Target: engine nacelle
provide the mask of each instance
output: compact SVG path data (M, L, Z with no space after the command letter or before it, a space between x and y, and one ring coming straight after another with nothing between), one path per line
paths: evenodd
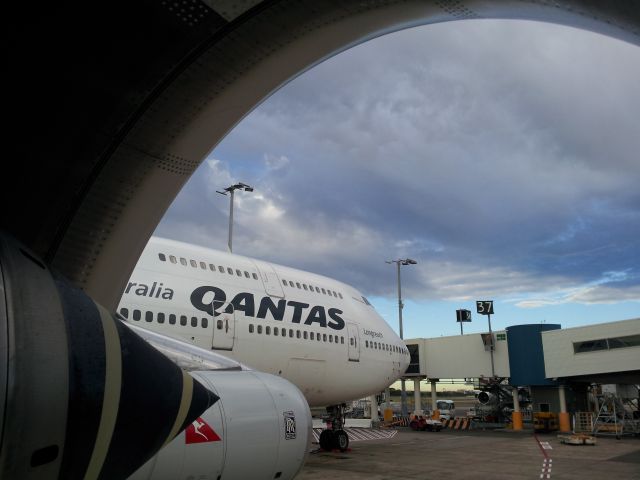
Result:
M478 394L477 398L479 403L483 405L492 405L497 403L498 401L498 397L492 393L487 391L483 391Z
M196 379L219 396L220 400L135 473L129 480L157 480L187 478L202 480L233 479L291 479L298 473L306 458L312 437L312 422L309 407L301 392L292 384L283 378L268 374L249 370L235 371L208 371L190 372Z
M105 478L121 480L134 472L218 400L213 393L82 292L48 269L45 264L11 238L0 234L0 478L28 480Z

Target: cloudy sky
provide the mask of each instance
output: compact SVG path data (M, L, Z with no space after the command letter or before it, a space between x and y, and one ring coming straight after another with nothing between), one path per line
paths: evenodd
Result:
M493 329L524 323L560 323L565 327L640 317L640 48L589 32L535 22L474 20L411 29L382 37L335 56L287 84L244 119L208 157L177 198L156 230L157 235L226 250L229 199L214 192L239 181L252 185L256 192L235 195L234 252L331 276L358 287L397 331L397 287L395 267L384 260L411 257L419 264L402 268L405 338L459 334L455 308L475 309L475 300L494 299ZM486 331L486 318L476 315L464 332Z

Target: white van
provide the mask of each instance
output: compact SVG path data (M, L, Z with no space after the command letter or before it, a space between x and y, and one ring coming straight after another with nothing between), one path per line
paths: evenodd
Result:
M437 400L436 406L440 413L440 420L449 420L455 418L455 403L451 400Z

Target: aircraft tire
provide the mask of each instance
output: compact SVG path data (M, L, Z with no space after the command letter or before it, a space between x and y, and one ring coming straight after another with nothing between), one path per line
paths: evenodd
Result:
M335 448L339 449L341 452L345 452L348 448L349 444L349 438L347 434L344 430L338 430L334 432L334 436Z
M319 439L319 443L321 448L326 451L330 451L334 448L335 440L334 431L330 430L323 430L320 435Z

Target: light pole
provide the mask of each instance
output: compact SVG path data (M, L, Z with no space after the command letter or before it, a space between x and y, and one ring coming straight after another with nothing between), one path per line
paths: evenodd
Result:
M409 258L404 259L385 261L389 264L395 263L397 267L398 302L399 331L400 338L403 339L403 332L402 313L403 305L401 291L401 280L400 269L401 265L414 265L418 263L414 260ZM403 416L407 415L405 379L401 377L401 411Z
M222 191L215 191L218 193L226 196L230 192L230 208L229 221L228 244L229 252L232 253L232 244L233 220L234 190L243 190L251 193L254 189L250 186L241 182L240 182L226 188Z

